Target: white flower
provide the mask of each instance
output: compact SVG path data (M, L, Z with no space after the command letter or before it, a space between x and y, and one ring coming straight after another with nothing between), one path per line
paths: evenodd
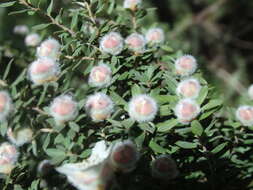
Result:
M136 10L137 6L141 4L142 2L142 0L124 0L123 8L124 7L126 9L130 9L134 11Z
M145 122L152 121L155 117L157 113L158 110L156 101L148 95L145 94L139 95L133 97L130 101L129 106L129 117L139 122Z
M86 102L85 109L86 107L86 110L89 114L93 121L98 122L98 121L102 121L110 117L110 116L113 111L113 107L114 107L112 100L106 94L102 93L96 93L96 94L89 96Z
M244 105L239 107L238 108L236 111L236 118L245 126L252 126L253 124L253 106Z
M180 75L181 76L187 76L191 75L196 71L197 67L197 62L195 58L193 56L189 55L186 55L182 56L176 60L175 64L175 68L176 74Z
M161 179L166 180L174 179L179 174L175 161L168 155L160 155L153 161L152 162L151 167L152 171L152 175L153 177Z
M52 38L50 38L42 42L40 46L37 49L37 56L40 57L49 57L53 59L59 59L60 54L60 50L61 46L59 42L56 40Z
M148 30L146 34L146 39L148 43L154 44L163 43L165 39L164 31L160 28L152 28Z
M74 101L72 96L68 95L60 95L54 99L50 106L50 113L54 118L57 124L61 124L71 120L74 120L78 114L78 109L77 102Z
M31 63L28 70L28 76L33 83L37 85L40 85L48 82L55 81L58 79L58 75L60 74L60 69L59 64L52 59L50 59L52 58L42 57Z
M26 35L29 31L28 27L25 25L16 25L13 30L14 33L17 34L22 35Z
M188 79L184 80L179 83L177 88L176 90L178 95L180 95L184 97L185 98L197 98L199 94L201 88L200 84L198 80L193 78Z
M117 55L120 54L123 49L123 39L119 33L114 32L110 32L103 37L100 42L100 50L103 52L108 53L113 55Z
M134 33L130 35L125 39L125 44L127 45L129 49L137 53L143 53L145 50L146 41L144 36L140 34L136 33Z
M20 129L15 132L14 133L10 127L7 132L7 134L9 141L16 145L17 146L21 146L27 143L31 142L33 135L33 131L29 128Z
M13 104L11 99L9 95L6 91L0 91L0 122L4 122L10 114L13 109Z
M68 179L72 184L74 186L79 190L105 190L114 177L113 174L113 170L112 170L107 162L108 157L110 153L111 148L106 146L105 141L100 141L99 143L98 141L92 151L91 155L88 159L83 161L84 162L73 164L65 164L55 169L60 173L66 175Z
M183 124L189 124L189 122L193 120L199 115L200 111L200 107L194 100L186 98L187 99L183 99L178 102L174 110L175 114L177 117L179 122Z
M27 35L25 38L25 42L26 46L29 46L34 47L38 45L39 45L39 44L41 40L40 36L36 33L34 33Z
M251 100L253 99L253 84L249 86L248 91L248 95Z
M91 86L98 87L105 87L109 85L111 81L112 75L111 77L112 73L110 67L104 64L99 64L99 65L92 68L90 72L89 79L88 81Z
M111 154L110 155L110 161L109 159L110 164L115 171L129 172L136 168L136 164L139 158L139 154L136 147L133 143L132 141L128 140L125 141L116 143L112 150Z

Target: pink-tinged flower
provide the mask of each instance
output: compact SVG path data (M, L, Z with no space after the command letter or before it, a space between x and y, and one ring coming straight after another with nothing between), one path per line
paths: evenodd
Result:
M200 107L194 100L186 98L179 101L176 106L174 111L176 116L177 116L178 121L183 124L188 124L198 116L200 112Z
M236 118L245 126L252 126L253 124L253 106L243 105L244 106L240 106L236 111Z
M13 31L15 34L24 35L28 34L29 30L27 26L25 25L16 25L13 30Z
M197 62L195 58L193 56L189 55L186 55L182 56L176 60L175 64L175 68L176 74L180 75L181 76L187 76L191 75L196 71L197 67Z
M40 46L37 49L37 56L40 57L50 57L50 58L55 60L59 59L60 54L60 50L61 46L59 42L56 40L52 38L50 38L42 42Z
M110 32L103 37L100 42L100 49L101 51L112 55L116 55L120 54L123 49L123 39L119 33L114 32Z
M201 86L198 80L193 78L188 79L184 80L179 83L176 92L177 90L177 94L185 98L197 98L199 94L201 87Z
M34 47L38 45L39 45L39 44L41 40L40 36L36 33L34 33L27 35L25 38L25 42L26 46L29 46Z
M155 117L157 113L158 110L156 101L148 95L142 94L144 95L138 95L132 98L129 104L129 114L130 118L139 122L147 122L152 121Z
M163 43L165 39L164 31L160 28L151 28L153 29L149 29L146 34L146 41L151 44L154 44Z
M96 143L95 147L93 148L91 156L86 160L80 163L70 164L65 164L55 169L60 173L66 175L68 179L72 184L74 186L79 190L106 190L111 183L114 179L114 173L107 161L111 148L107 148L105 142L101 141Z
M251 100L253 99L253 84L249 86L248 91L248 95Z
M110 117L112 112L113 112L113 108L114 106L112 100L106 94L102 93L97 93L95 94L88 97L88 98L85 106L86 110L89 114L93 121L97 122L102 121Z
M53 81L55 81L57 80L60 73L60 69L59 64L52 59L51 58L43 57L42 57L31 63L28 70L28 75L30 79L34 84L39 85Z
M10 142L17 146L21 146L32 141L33 135L33 131L29 128L18 129L17 131L13 132L11 128L9 128L7 132L7 135Z
M12 145L6 142L0 145L0 173L5 174L9 174L11 171L15 166L15 164L18 158L19 154L16 148Z
M9 95L6 91L0 91L0 122L4 122L10 114L13 109L13 104L11 99Z
M74 101L72 96L68 95L60 95L54 99L50 106L50 113L53 117L55 120L57 124L62 124L68 121L74 120L78 114L78 106L77 102Z
M105 87L109 85L111 81L112 75L111 68L104 64L99 64L99 65L92 68L89 76L89 80L88 81L91 86L98 87Z
M154 161L152 161L151 167L152 171L152 175L155 179L156 178L164 180L168 180L173 179L178 176L179 172L177 168L177 166L174 160L168 155L160 155L162 156L158 156Z
M123 8L124 7L126 9L132 9L130 10L135 11L137 8L142 2L142 0L124 0Z
M132 171L136 166L136 164L139 158L139 152L138 152L136 147L133 143L132 141L128 140L125 141L116 143L111 152L109 162L112 167L115 171L128 172Z
M135 52L136 53L143 53L145 50L146 41L143 35L136 33L134 33L130 35L126 38L125 43L131 51Z

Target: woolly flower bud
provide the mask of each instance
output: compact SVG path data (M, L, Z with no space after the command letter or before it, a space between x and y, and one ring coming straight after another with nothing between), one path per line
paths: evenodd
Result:
M176 90L178 95L182 95L185 98L194 98L198 97L201 87L199 81L195 79L191 78L192 79L188 79L181 81L178 85L177 90Z
M149 29L146 34L146 38L147 42L152 44L163 43L165 38L164 33L164 31L160 28L151 28L153 29Z
M68 95L60 95L54 99L50 106L50 113L54 118L57 124L62 124L68 121L74 120L76 117L78 113L78 106L76 102L74 101L72 96Z
M46 176L47 175L52 171L54 167L51 162L50 160L44 160L40 162L37 168L38 173L42 176Z
M126 9L132 9L130 10L134 11L138 8L136 7L142 3L142 0L124 0L123 8L124 7Z
M129 49L137 53L143 53L145 49L146 41L143 35L136 33L134 33L130 35L126 38L125 42Z
M85 107L87 112L89 113L92 120L98 122L98 121L102 121L110 117L111 114L113 110L113 103L111 99L106 94L102 93L96 93L96 94L89 96L86 103Z
M33 131L29 128L27 128L21 129L15 132L14 133L10 127L7 132L8 139L14 144L17 146L21 146L27 143L31 142L33 135Z
M236 111L236 118L245 126L252 126L253 124L253 108L252 106L242 105L244 106L240 106Z
M26 35L29 31L28 27L25 25L16 25L13 30L14 33L17 34L22 35Z
M161 155L154 160L151 165L152 172L152 176L156 178L166 180L170 179L174 179L178 174L179 173L175 162L169 155Z
M37 46L40 42L41 41L40 37L37 33L33 33L28 35L25 37L25 42L26 46L30 46L33 47Z
M56 40L52 38L50 38L42 42L40 46L37 49L37 56L40 57L49 57L53 59L59 59L60 53L60 46L61 46L59 42Z
M104 64L100 64L97 66L93 67L91 71L89 76L89 80L88 80L90 85L96 87L100 87L107 86L109 85L111 81L111 77L112 73L110 68L106 65Z
M0 91L0 122L2 122L6 120L8 116L11 112L13 109L13 104L11 99L9 95L6 91Z
M128 172L132 171L136 166L136 164L139 158L139 155L136 147L133 143L132 141L128 140L125 141L116 143L111 152L109 162L112 166L113 169L117 171Z
M60 72L60 69L58 63L56 63L53 59L45 57L41 58L40 58L30 64L30 66L28 70L28 75L30 79L34 84L38 85L53 81L56 81Z
M197 67L197 62L195 58L193 56L189 55L185 55L181 57L176 60L175 64L175 68L176 74L177 74L181 76L187 76L191 75L196 71Z
M158 110L156 101L148 95L142 94L144 95L138 95L132 98L129 104L129 116L133 119L139 122L145 122L152 121L157 113L157 109Z
M253 99L253 84L249 86L248 91L248 95L250 99Z
M114 32L110 32L103 37L100 42L100 50L103 52L108 53L113 55L117 55L120 54L123 49L123 39L119 33Z
M0 173L5 174L9 174L14 167L14 165L16 162L18 158L19 153L18 152L16 148L12 145L6 142L0 145Z
M177 116L179 122L183 124L187 124L191 121L197 117L200 112L200 108L199 106L194 100L190 99L181 99L176 106L174 111L176 116Z

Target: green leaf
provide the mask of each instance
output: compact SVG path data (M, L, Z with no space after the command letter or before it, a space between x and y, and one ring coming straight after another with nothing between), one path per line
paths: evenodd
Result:
M51 15L51 14L53 8L54 0L51 0L51 1L47 9L47 14L50 15Z
M47 155L48 155L53 158L56 157L61 157L65 156L65 152L59 149L51 148L50 148L46 150Z
M3 7L8 7L12 6L17 2L14 1L12 2L0 3L0 7L5 8Z
M200 105L203 103L207 96L208 92L208 88L209 87L205 86L201 88L199 97L196 99L196 102Z
M149 144L149 146L155 153L159 153L162 154L166 153L166 149L165 149L158 144L152 139Z
M79 132L80 128L77 124L73 122L69 122L69 124L70 128L76 132Z
M216 107L222 105L223 101L219 99L212 99L214 100L210 100L207 104L202 107L202 111L211 109Z
M42 24L36 25L32 27L34 31L35 30L42 30L46 28L52 24L53 23L49 23L45 24Z
M131 89L132 93L132 97L133 96L137 95L142 94L142 91L140 87L136 84L134 84Z
M168 132L174 127L178 124L178 120L176 119L172 119L168 120L164 122L159 123L155 126L157 127L159 132L163 132L164 133Z
M211 152L215 154L219 152L223 149L225 148L228 143L226 142L223 143L214 148Z
M3 76L3 80L5 80L7 77L9 73L13 60L13 58L8 64L6 68Z
M191 129L192 133L198 136L201 136L203 132L203 128L201 124L200 125L199 121L195 120L191 122Z
M197 143L193 143L185 141L177 141L175 144L180 147L186 149L193 149L197 147Z

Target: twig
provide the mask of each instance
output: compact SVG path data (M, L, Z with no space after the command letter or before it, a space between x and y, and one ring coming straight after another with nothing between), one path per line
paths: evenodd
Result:
M63 56L67 59L71 59L70 60L74 59L87 60L95 60L95 58L89 57L84 56L86 57L79 57L67 56Z

